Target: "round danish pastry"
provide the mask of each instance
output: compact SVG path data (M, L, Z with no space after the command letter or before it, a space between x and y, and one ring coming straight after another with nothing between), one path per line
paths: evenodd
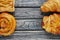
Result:
M0 16L0 35L4 36L8 36L12 34L14 31L16 26L16 22L14 17L11 15L7 13L1 13Z

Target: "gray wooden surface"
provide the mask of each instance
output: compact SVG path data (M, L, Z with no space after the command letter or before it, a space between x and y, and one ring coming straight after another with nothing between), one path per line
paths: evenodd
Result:
M41 13L40 9L38 8L16 8L15 11L16 9L14 16L17 18L34 18L32 19L37 18L42 18L43 16Z
M53 35L46 32L42 29L41 24L41 23L43 16L42 12L41 12L39 7L43 4L44 1L47 1L45 0L15 0L15 13L14 11L13 16L15 16L16 20L17 23L15 32L10 36L8 37L0 37L0 40L60 40L60 35Z
M45 0L16 0L15 5L16 8L17 6L20 7L37 7L41 6L44 1L47 1Z

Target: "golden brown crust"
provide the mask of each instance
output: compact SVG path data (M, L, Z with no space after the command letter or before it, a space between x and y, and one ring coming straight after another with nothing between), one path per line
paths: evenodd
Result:
M14 0L0 0L0 12L5 12L5 11L9 12L13 12L14 10Z
M1 14L0 15L0 35L7 36L11 35L14 31L16 26L16 22L14 17L11 15L7 13L3 13Z
M41 9L42 12L60 12L60 0L49 0L43 4L40 9Z
M60 34L60 14L55 14L55 13L52 15L48 16L44 16L43 21L43 23L42 28L46 30L48 33L56 34Z

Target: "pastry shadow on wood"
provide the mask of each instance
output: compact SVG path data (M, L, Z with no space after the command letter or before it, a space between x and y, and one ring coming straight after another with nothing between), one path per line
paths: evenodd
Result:
M5 13L11 14L13 17L15 15L15 11L13 12L0 12L0 14Z
M41 15L46 16L53 15L51 14L57 13L55 14L60 14L60 12L41 12Z
M12 35L8 35L10 36L0 36L0 39L11 39L15 37Z

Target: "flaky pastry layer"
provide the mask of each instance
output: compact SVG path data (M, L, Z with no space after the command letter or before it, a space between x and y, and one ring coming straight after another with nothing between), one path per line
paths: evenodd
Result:
M60 14L53 13L55 14L48 16L44 16L42 24L42 28L46 30L44 31L47 31L49 33L56 34L60 34Z
M0 0L0 12L6 12L4 11L10 12L14 12L15 8L14 10L14 0Z

